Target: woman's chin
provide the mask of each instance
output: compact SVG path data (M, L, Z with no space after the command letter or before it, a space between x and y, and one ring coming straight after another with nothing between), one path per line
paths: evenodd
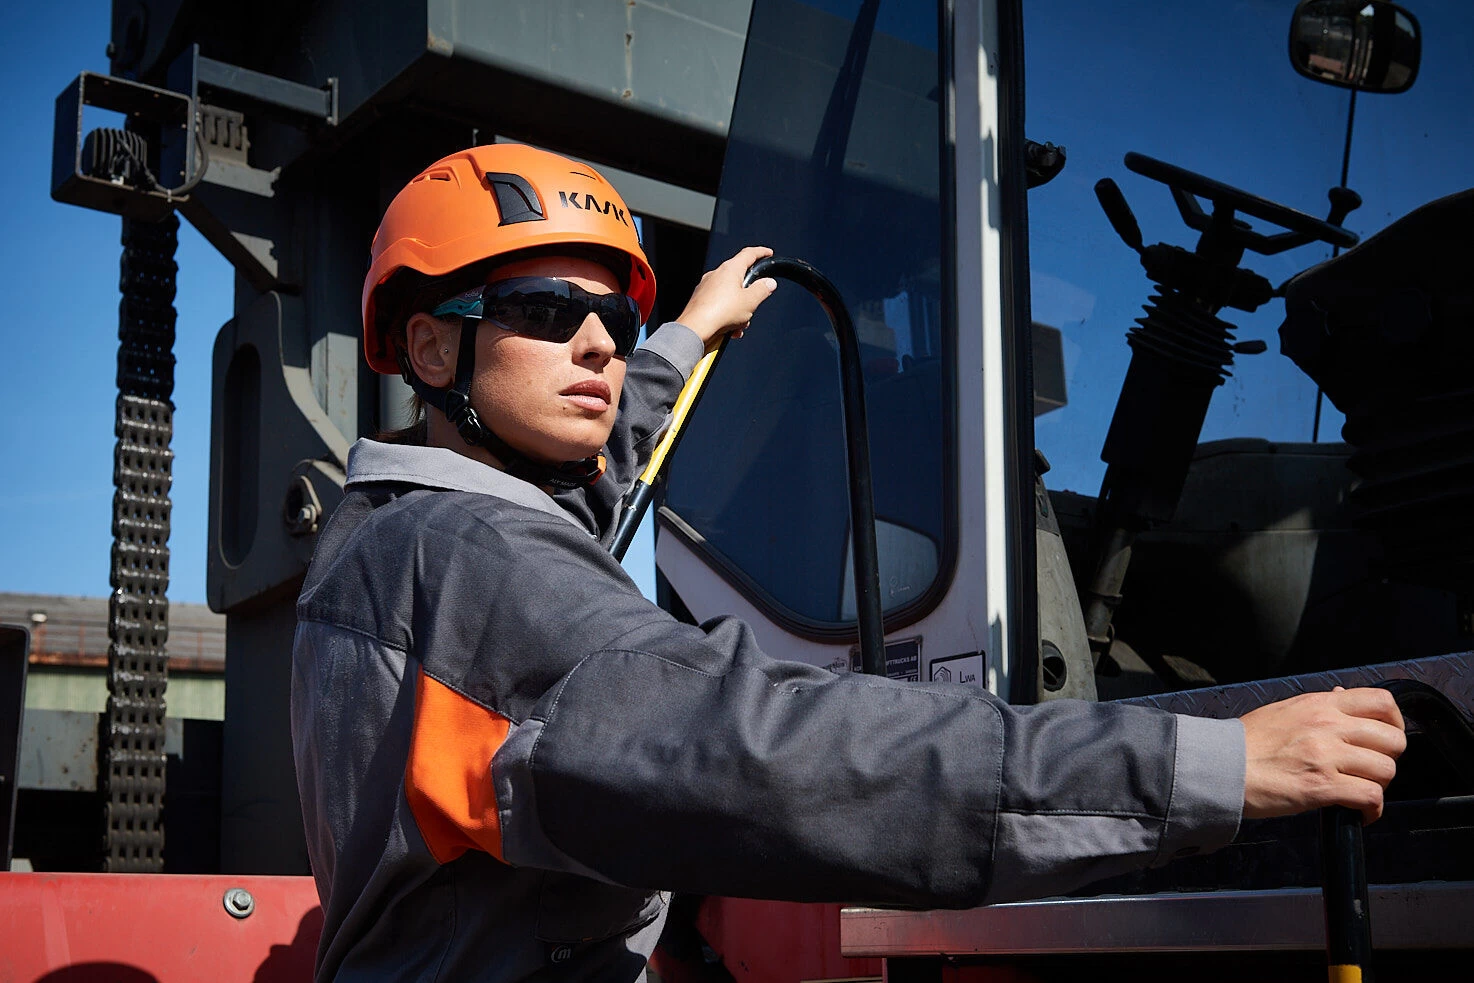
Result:
M588 458L600 453L607 439L608 434L600 434L563 434L556 438L546 439L537 442L537 447L528 455L547 463L555 465Z

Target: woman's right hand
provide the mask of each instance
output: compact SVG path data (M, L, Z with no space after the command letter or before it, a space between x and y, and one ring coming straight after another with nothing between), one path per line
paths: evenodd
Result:
M1403 718L1391 693L1380 688L1336 689L1331 692L1308 693L1255 709L1241 718L1246 742L1245 819L1290 815L1330 805L1340 805L1359 810L1368 824L1382 815L1383 792L1396 773L1395 761L1407 746Z

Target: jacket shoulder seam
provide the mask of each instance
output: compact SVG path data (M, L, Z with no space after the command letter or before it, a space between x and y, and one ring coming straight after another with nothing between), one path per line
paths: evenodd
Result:
M635 648L607 647L600 649L581 660L566 674L565 678L574 674L590 659L602 655L634 655L646 657L671 666L711 678L720 678L726 674L707 671L653 652ZM549 707L549 717L556 705L556 701L553 707ZM642 625L629 630L634 631L646 626Z
M536 757L542 739L547 729L546 725L555 715L567 682L577 671L598 653L592 653L580 660L555 684L556 692L551 703L546 712L540 719L544 725L538 729L527 754L527 769L530 774L535 768Z
M495 499L500 505L510 505L528 514L517 516L517 524L534 524L560 530L569 529L582 533L591 542L597 544L597 540L578 521L576 517L558 505L561 515L553 515L542 510L494 495L471 492L462 492L458 494L474 495L478 497ZM484 529L501 534L502 529L480 513L478 509L464 507L462 510L467 517Z
M387 639L371 631L320 616L305 615L299 610L297 619L299 623L316 624L357 635L379 643L385 646L408 655L413 655L408 645Z

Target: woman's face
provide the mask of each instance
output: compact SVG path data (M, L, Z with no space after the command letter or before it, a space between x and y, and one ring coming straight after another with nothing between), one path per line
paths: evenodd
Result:
M614 356L615 344L598 316L589 314L573 339L559 344L518 335L485 321L480 328L477 340L476 370L471 389L471 404L500 438L530 457L554 464L591 457L606 443L614 423L626 368L624 360ZM600 264L586 259L542 257L500 266L492 276L492 281L523 276L560 277L594 294L620 292L617 278Z

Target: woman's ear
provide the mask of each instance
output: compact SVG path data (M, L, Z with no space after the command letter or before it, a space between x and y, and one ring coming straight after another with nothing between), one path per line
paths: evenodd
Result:
M450 387L454 382L459 335L459 327L450 325L422 311L411 316L406 325L406 353L411 367L417 377L430 387L442 389Z

